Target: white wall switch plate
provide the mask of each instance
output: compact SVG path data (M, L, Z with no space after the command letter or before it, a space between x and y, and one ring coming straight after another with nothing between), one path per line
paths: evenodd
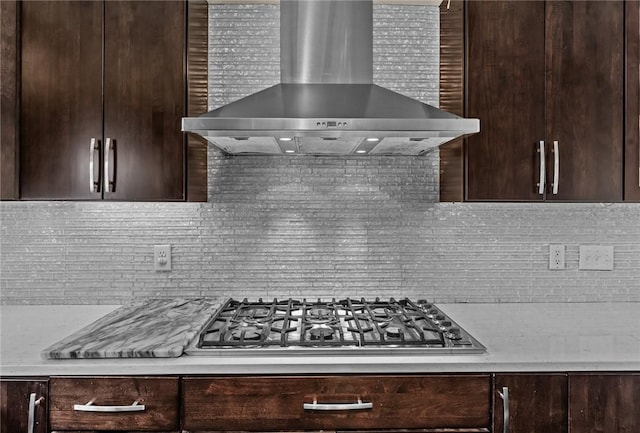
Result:
M614 246L589 245L580 245L579 254L579 270L613 270L614 266Z
M154 271L171 271L171 245L154 245Z
M565 269L565 245L551 244L553 245L549 245L549 270L558 270Z

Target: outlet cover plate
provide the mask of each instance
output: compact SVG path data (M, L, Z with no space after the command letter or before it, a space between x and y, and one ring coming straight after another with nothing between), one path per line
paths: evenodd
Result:
M560 270L565 269L565 245L551 244L549 247L549 270Z
M614 266L614 246L590 245L580 245L579 254L579 270L613 270Z
M171 271L171 245L154 245L154 271Z

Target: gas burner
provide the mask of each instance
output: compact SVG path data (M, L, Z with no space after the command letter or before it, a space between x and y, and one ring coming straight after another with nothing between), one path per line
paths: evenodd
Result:
M310 306L306 307L306 313L303 318L306 323L315 324L336 325L340 322L336 310L326 305L321 305L317 304Z
M264 327L262 323L259 323L251 319L244 318L239 321L232 320L229 325L228 328L230 331L231 338L235 340L254 340L259 339Z
M331 306L327 304L318 303L318 304L309 305L304 307L305 308L304 321L311 324L317 324L336 325L339 321L336 310Z
M243 328L238 328L231 330L231 339L238 341L255 341L260 340L262 333L261 329L255 328L249 328L241 327Z
M391 338L395 338L398 339L402 337L404 333L403 332L399 327L395 326L389 326L385 328L385 335Z
M319 341L334 340L335 329L333 327L326 324L314 324L309 330L311 340L321 340Z

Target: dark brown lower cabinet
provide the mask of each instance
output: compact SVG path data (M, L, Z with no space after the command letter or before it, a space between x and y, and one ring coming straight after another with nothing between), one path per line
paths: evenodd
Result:
M54 377L50 379L50 424L53 431L143 431L166 432L179 430L179 381L177 377L126 377Z
M516 433L566 433L568 408L567 395L567 374L496 374L494 381L494 426L493 431L497 433L507 432Z
M453 431L476 432L490 432L490 375L433 375L423 376L401 375L397 376L385 375L284 376L226 377L187 377L183 379L183 428L188 431L334 431L347 430L366 431L416 429L425 432Z
M29 423L33 423L33 433L48 433L47 412L47 390L48 388L46 380L25 379L3 379L0 382L0 432L15 433L28 432Z
M237 432L241 431L264 432L284 431L338 433L504 433L639 433L640 428L640 372L623 373L513 373L492 375L484 374L268 376L163 377L159 376L16 378L3 378L0 382L0 432L28 433L29 405L33 402L34 433L94 433L110 431L172 433ZM145 405L144 411L77 411L75 406L121 407Z
M571 433L635 433L640 432L640 373L631 373L627 374L569 374L569 428Z

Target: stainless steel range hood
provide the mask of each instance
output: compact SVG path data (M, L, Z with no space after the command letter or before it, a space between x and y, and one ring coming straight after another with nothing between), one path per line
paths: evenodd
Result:
M373 84L373 52L372 45L373 9L371 1L353 0L282 0L280 4L281 83L199 116L183 118L181 130L198 134L228 154L381 155L419 155L462 135L479 132L479 120L462 118L400 94Z

